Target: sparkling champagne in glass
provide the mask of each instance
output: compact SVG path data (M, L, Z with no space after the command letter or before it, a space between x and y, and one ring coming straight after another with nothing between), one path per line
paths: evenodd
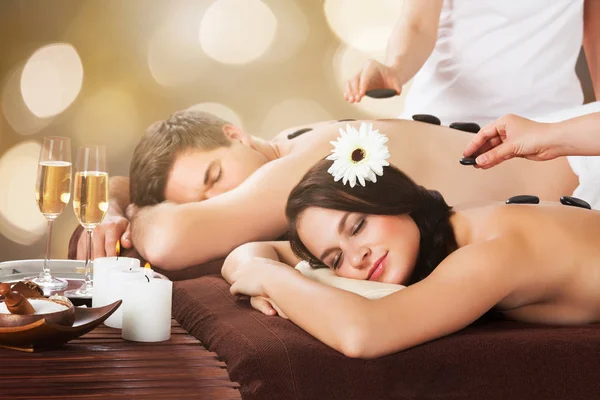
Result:
M92 235L93 229L102 222L108 208L108 175L106 165L106 151L104 146L83 146L78 149L74 186L73 208L78 221L85 228L87 237L86 243L85 283L78 289L66 291L65 295L71 297L91 297L93 290L91 275L91 257Z
M69 138L61 137L45 137L40 152L36 185L36 201L41 212L48 221L48 232L45 258L43 268L39 276L27 279L39 285L45 293L61 290L67 287L67 281L52 276L50 272L50 258L52 231L53 222L63 211L71 196L71 144Z

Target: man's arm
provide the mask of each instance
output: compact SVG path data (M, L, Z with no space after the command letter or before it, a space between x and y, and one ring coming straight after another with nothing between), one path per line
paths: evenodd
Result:
M600 100L600 1L596 0L586 0L584 7L584 38L583 43L587 62L594 89L596 100Z
M107 212L101 224L94 229L93 240L93 258L116 255L116 243L120 238L121 244L124 248L130 248L132 244L128 230L129 222L125 215L125 211L130 202L129 189L129 177L115 176L109 179L109 199ZM77 259L85 259L86 255L85 248L86 235L81 235L78 242L77 251Z
M156 206L140 209L132 221L133 242L142 256L152 263L167 269L177 269L202 263L226 255L235 248L247 242L273 240L284 234L287 227L285 215L285 206L289 193L309 168L320 159L327 155L327 150L321 153L318 149L329 149L329 135L323 135L320 142L315 143L311 150L289 155L264 165L238 187L226 193L201 202L184 204L163 203Z
M125 210L130 203L130 199L129 186L130 182L129 177L118 176L114 176L109 179L109 210L112 209L113 213L117 213L121 215L125 215Z

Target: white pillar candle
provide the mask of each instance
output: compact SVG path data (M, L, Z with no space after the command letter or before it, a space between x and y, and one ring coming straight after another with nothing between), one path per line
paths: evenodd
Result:
M111 283L110 274L127 269L140 267L140 260L135 258L125 257L104 257L100 258L96 258L93 263L93 284L92 307L100 307L109 304L106 300L106 293Z
M156 342L168 340L170 338L171 326L172 282L168 280L160 279L145 279L141 281L128 282L125 287L123 315L122 338L130 341L147 342Z
M133 268L131 269L115 272L114 272L109 275L110 281L105 297L107 304L111 303L118 300L123 300L123 304L104 322L105 325L114 328L122 329L122 318L125 302L124 297L126 289L126 285L131 282L148 282L141 268Z

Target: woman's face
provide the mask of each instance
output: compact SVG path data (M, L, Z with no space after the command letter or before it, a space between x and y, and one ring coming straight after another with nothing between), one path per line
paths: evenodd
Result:
M302 213L297 224L299 238L309 251L326 265L334 270L336 275L349 278L400 284L405 284L414 268L419 250L420 233L416 224L408 215L392 216L355 213L312 207Z

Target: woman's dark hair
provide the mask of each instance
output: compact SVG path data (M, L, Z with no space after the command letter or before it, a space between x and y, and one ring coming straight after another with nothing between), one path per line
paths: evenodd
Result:
M327 172L333 161L323 159L311 168L291 192L286 205L286 214L289 224L289 239L293 252L300 258L308 261L314 267L322 267L323 263L310 252L299 239L297 231L298 218L308 207L318 207L342 211L382 215L398 215L407 214L414 220L420 232L420 246L415 268L407 284L415 283L427 277L441 261L458 247L450 221L453 211L438 191L427 189L419 185L394 166L384 167L383 175L377 178L377 183L367 182L366 187L358 185L352 188L340 181L334 182L333 176Z

